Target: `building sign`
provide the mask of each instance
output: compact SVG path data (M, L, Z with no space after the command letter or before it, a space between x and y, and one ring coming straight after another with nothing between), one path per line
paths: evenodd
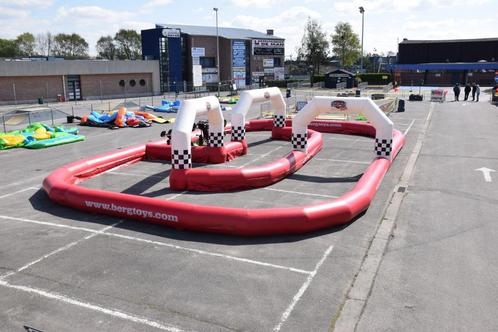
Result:
M205 55L205 48L197 47L192 47L191 49L192 57L204 57Z
M275 74L274 73L274 68L265 68L264 71L264 75L266 76Z
M274 79L277 80L284 80L285 78L285 72L284 67L275 67L274 70Z
M241 40L233 40L232 43L232 67L246 67L246 48L245 41Z
M202 81L206 83L217 83L218 81L218 72L216 67L212 68L202 68Z
M180 38L180 30L178 29L166 28L162 30L162 34L164 37L173 38Z
M284 40L264 39L252 39L252 53L255 55L285 55L285 49Z
M274 59L272 58L266 58L268 59L263 59L263 67L274 67Z
M198 65L193 65L192 69L193 77L193 85L194 87L198 87L203 85L203 81L202 66L197 64Z

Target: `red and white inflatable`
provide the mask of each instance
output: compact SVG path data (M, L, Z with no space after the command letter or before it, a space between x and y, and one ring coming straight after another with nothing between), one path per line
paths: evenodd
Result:
M163 142L137 146L78 161L57 169L44 180L43 187L51 199L61 204L85 211L135 219L190 230L254 236L309 232L349 222L367 209L388 169L404 143L404 135L393 129L391 121L367 100L323 97L317 97L297 115L293 122L288 119L283 121L282 127L275 127L275 120L254 120L244 125L244 131L271 130L273 136L289 139L294 135L293 144L300 145L285 157L269 165L259 167L223 170L215 169L190 168L189 153L193 161L201 157L207 160L214 154L210 149L221 149L229 146L190 147L191 128L186 125L193 122L197 114L207 112L210 123L210 137L216 138L223 129L223 121L217 101L209 97L183 104L189 114L178 114L183 120L173 129L172 146L166 146ZM173 167L172 172L182 172L180 177L176 176L180 186L197 177L193 183L204 184L199 190L231 190L236 185L244 187L257 187L272 183L295 171L320 150L322 141L320 132L363 135L376 138L376 157L350 192L336 199L331 199L312 205L283 208L248 209L201 205L80 187L78 183L111 169L142 160L177 158L180 154L173 150L186 150L185 156L175 162L177 167ZM337 109L361 111L372 123L329 121L311 121L314 115L332 107ZM243 122L248 108L255 101L271 99L257 91L245 98L247 105L237 111ZM273 105L283 106L280 111L285 118L285 102L281 105L277 93ZM392 140L390 146L378 146L379 142ZM243 145L245 139L228 143ZM210 145L216 145L219 140L210 140ZM195 174L198 169L204 173Z

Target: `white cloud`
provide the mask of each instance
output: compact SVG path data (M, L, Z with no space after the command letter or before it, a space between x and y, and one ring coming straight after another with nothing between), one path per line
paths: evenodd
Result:
M231 0L232 4L238 7L249 8L247 7L268 8L273 7L275 6L282 2L282 0L273 0L271 1L267 0Z
M0 6L0 19L9 19L13 18L18 19L27 17L29 14L29 12L25 10L16 9Z
M170 4L174 1L170 0L150 0L143 4L141 8L144 9L152 9L158 7L165 6Z
M53 4L53 0L14 0L16 1L8 0L0 0L0 5L6 5L12 7L47 7Z

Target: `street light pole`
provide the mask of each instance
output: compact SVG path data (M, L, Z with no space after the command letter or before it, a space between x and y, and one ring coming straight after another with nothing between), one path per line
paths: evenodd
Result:
M219 52L219 40L218 21L218 8L213 8L216 14L216 36L217 54L217 66L218 84L218 98L220 95L220 88L221 80L219 60L220 55Z
M359 9L359 10L362 15L362 29L361 46L361 57L360 55L361 64L360 68L363 72L363 64L364 58L363 60L364 44L364 11L365 13L364 7L360 6Z

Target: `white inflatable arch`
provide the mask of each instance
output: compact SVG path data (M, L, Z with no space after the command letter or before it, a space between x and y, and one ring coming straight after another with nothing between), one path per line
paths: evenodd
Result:
M231 141L242 141L245 137L245 124L246 116L249 110L254 104L264 102L270 101L274 109L274 126L279 127L284 127L285 123L286 108L286 104L279 88L275 87L260 89L248 90L241 93L239 102L232 108L232 126Z
M205 114L207 113L209 125L209 130L208 145L211 147L222 147L224 135L224 120L218 99L214 96L185 100L182 102L172 129L171 142L171 148L172 156L171 161L173 169L188 169L192 167L191 148L191 141L192 129L197 115Z
M393 123L385 114L370 98L364 97L345 97L343 98L322 96L324 97L314 97L294 118L292 122L292 144L294 150L306 150L307 142L307 126L315 117L322 113L332 111L338 111L350 113L362 113L372 124L376 128L375 149L375 156L390 159L392 150L393 132Z

